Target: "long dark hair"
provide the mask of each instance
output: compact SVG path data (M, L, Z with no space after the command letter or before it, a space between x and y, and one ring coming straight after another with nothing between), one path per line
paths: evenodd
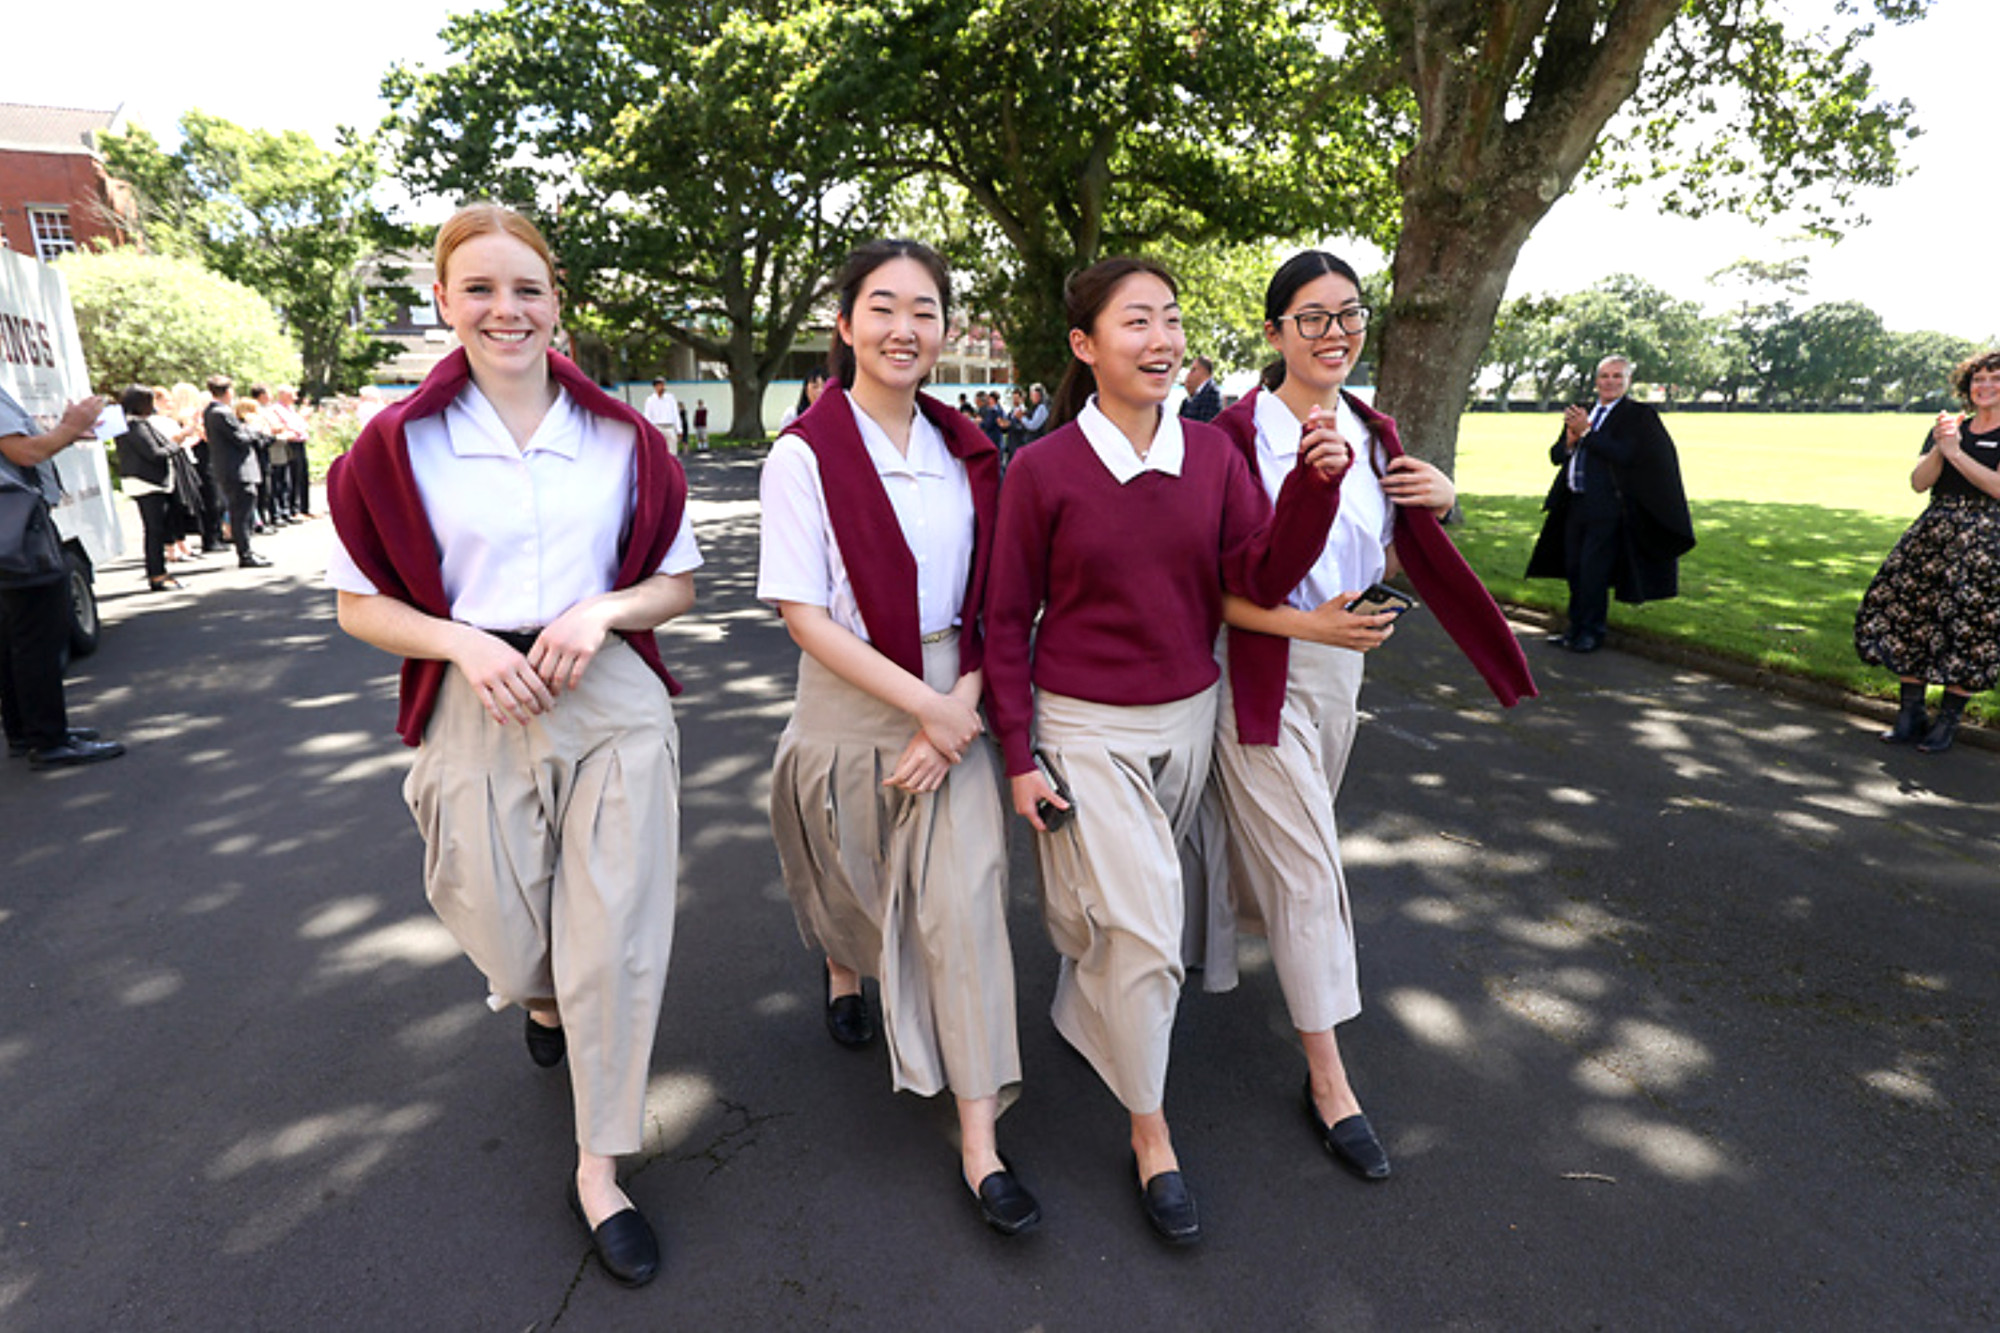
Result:
M1118 286L1133 275L1146 274L1159 278L1177 298L1179 285L1169 269L1154 260L1132 257L1109 257L1070 275L1064 286L1064 302L1068 328L1089 333ZM1073 357L1053 400L1050 421L1051 428L1077 418L1097 388L1093 368Z
M1308 249L1295 255L1279 268L1268 284L1265 296L1264 315L1267 328L1274 326L1303 287L1322 276L1338 275L1353 283L1358 293L1361 289L1360 277L1347 262L1328 252ZM1264 368L1260 375L1260 382L1267 391L1274 391L1285 381L1286 369L1283 357L1279 358Z
M921 264L933 279L939 294L941 327L948 327L951 297L949 270L940 256L928 246L914 240L886 238L868 242L851 251L835 278L839 314L851 322L861 289L866 279L884 264L899 258L909 258ZM856 369L853 348L840 337L837 327L829 351L827 371L845 387L852 388Z
M802 415L814 404L810 391L812 386L816 383L824 382L829 376L829 369L824 365L812 367L807 373L803 381L797 402L794 409L796 415ZM834 340L838 342L837 332Z

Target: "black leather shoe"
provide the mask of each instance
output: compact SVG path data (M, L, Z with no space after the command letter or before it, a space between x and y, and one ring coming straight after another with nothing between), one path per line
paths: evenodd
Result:
M876 1035L876 1027L865 996L865 992L836 998L831 995L831 978L827 975L825 982L827 993L825 1020L829 1033L838 1044L851 1049L864 1048L872 1043Z
M100 737L100 733L96 728L69 728L66 733L66 743L73 745L81 741L97 741ZM30 752L31 748L27 742L10 740L8 744L8 753L10 758L26 757Z
M1015 1236L1034 1228L1041 1219L1038 1202L1013 1173L1010 1165L1003 1160L1003 1169L989 1174L980 1183L974 1197L982 1218L989 1227L1003 1235Z
M271 566L273 562L268 558L254 551L246 555L240 556L238 562L240 568L266 568Z
M125 753L125 747L120 743L113 741L83 740L71 740L62 745L32 749L27 753L31 767L37 770L97 763L119 757Z
M645 1285L656 1276L660 1261L658 1244L652 1229L636 1208L625 1208L591 1230L572 1176L568 1184L568 1201L574 1214L590 1232L595 1252L605 1271L619 1283L633 1287Z
M1329 1127L1323 1120L1313 1098L1309 1077L1303 1095L1303 1104L1309 1121L1326 1150L1348 1170L1364 1180L1379 1181L1389 1178L1391 1171L1389 1157L1363 1114L1357 1114L1343 1118Z
M1172 1170L1156 1174L1141 1187L1140 1196L1149 1224L1162 1239L1173 1245L1189 1245L1200 1241L1201 1232L1195 1200L1181 1172Z
M525 1025L525 1044L532 1060L538 1067L551 1068L562 1062L566 1053L566 1036L562 1026L548 1027L535 1020L532 1015L527 1015Z
M1569 651L1581 654L1591 653L1599 650L1604 642L1604 636L1596 634L1580 634L1571 637L1565 645Z

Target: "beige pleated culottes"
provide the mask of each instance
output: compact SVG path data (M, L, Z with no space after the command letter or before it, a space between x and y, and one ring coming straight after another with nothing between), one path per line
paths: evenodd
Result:
M915 794L882 785L918 728L908 715L843 680L802 653L794 714L779 742L773 775L772 822L783 874L803 941L836 963L878 979L894 1088L929 1097L947 1089L963 1100L1000 1095L1021 1079L1012 957L1006 923L1006 844L998 765L990 743L975 741L935 793ZM947 691L960 675L957 635L923 645L926 683Z
M1213 883L1218 860L1210 848L1210 905L1226 899L1226 910L1209 912L1209 958L1234 953L1234 935L1218 941L1215 933L1229 929L1265 935L1294 1028L1319 1033L1357 1016L1361 1008L1352 917L1340 854L1334 807L1356 735L1364 658L1352 650L1293 640L1278 745L1243 745L1238 739L1232 698L1225 683L1219 710L1212 792L1222 817L1224 884ZM1220 976L1211 976L1208 989L1222 989Z
M1184 975L1180 952L1184 909L1183 886L1177 847L1194 822L1210 764L1218 689L1212 687L1187 699L1147 706L1111 706L1037 690L1034 710L1037 750L1074 796L1076 814L1062 829L1035 837L1047 927L1062 960L1051 1016L1060 1032L1092 1065L1128 1112L1148 1115L1163 1106L1172 1030Z
M677 892L679 813L678 735L667 688L622 640L613 638L598 652L578 689L559 695L554 709L524 724L494 722L461 672L450 669L403 793L426 842L425 889L436 913L487 980L492 1008L556 1000L565 1028L579 1144L601 1156L635 1153L641 1146L649 1066L672 942Z

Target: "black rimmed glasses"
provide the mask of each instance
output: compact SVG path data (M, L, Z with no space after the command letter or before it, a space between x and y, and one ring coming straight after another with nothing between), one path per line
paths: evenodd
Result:
M1371 308L1363 304L1356 304L1334 311L1310 310L1291 315L1280 316L1276 322L1293 321L1301 337L1308 339L1318 339L1326 336L1336 323L1342 332L1350 335L1362 333L1368 326L1371 314Z

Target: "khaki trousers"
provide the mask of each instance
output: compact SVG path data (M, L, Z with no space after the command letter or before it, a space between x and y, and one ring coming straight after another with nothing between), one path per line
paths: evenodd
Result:
M649 1066L672 942L677 890L679 769L677 729L666 687L622 640L612 638L597 655L578 690L560 695L553 710L523 724L493 722L460 671L450 670L403 793L426 842L426 892L435 911L486 979L495 1009L555 999L565 1027L579 1144L596 1155L629 1155L641 1147Z
M1108 706L1037 690L1034 706L1037 752L1071 791L1077 813L1060 830L1034 838L1043 885L1045 921L1062 960L1052 1013L1057 1029L1091 1064L1129 1112L1148 1115L1163 1106L1172 1030L1184 973L1180 952L1185 901L1177 847L1193 825L1209 769L1218 690L1212 687L1187 699L1149 706Z
M1233 985L1234 933L1221 948L1215 932L1233 929L1267 935L1274 965L1295 1029L1321 1033L1360 1013L1353 921L1339 851L1334 805L1356 736L1364 660L1359 652L1293 640L1278 745L1246 746L1238 740L1232 699L1226 685L1220 707L1212 790L1224 829L1223 884L1216 884L1217 858L1209 847L1209 907L1225 899L1224 911L1209 910L1209 958L1225 952L1232 956L1226 979ZM1219 976L1210 978L1210 989L1224 989Z
M1006 842L998 766L990 744L975 741L936 792L918 795L882 785L918 728L908 715L837 677L810 656L802 655L795 711L779 744L773 775L772 822L786 884L803 941L844 967L878 978L894 1088L929 1097L947 1088L965 1100L997 1095L1021 1080L1012 956L1006 924ZM958 677L959 647L955 633L924 646L925 679L935 690L948 690Z

